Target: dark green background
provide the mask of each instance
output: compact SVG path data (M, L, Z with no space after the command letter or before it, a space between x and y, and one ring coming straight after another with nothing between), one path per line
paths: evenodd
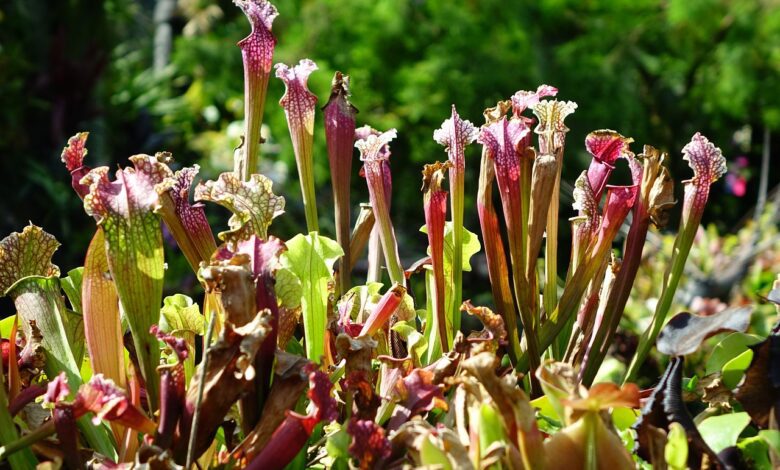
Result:
M400 135L391 148L394 183L393 211L402 259L412 261L423 254L425 237L417 231L424 221L419 186L421 165L446 156L431 138L454 102L463 117L481 125L483 109L521 89L533 89L542 82L559 87L559 98L578 102L580 108L569 119L564 178L572 182L589 161L582 144L591 129L611 128L634 138L637 153L646 142L670 152L673 176L678 182L692 175L679 152L695 131L700 131L721 147L729 161L742 154L750 160L748 191L743 199L729 195L723 183L714 184L705 220L730 231L755 204L762 135L769 128L776 149L780 118L780 15L777 1L623 0L593 1L556 0L511 1L277 0L280 15L273 27L279 41L274 61L290 64L308 56L321 66L309 83L324 105L335 69L352 75L353 103L360 109L359 120L382 130L396 126ZM243 112L241 57L236 44L250 29L241 11L228 1L182 0L166 22L172 32L169 57L158 71L154 70L155 1L94 0L42 1L11 0L0 4L0 159L1 236L21 228L30 220L56 235L64 245L54 259L65 271L80 264L94 226L69 186L70 180L58 157L68 137L81 129L90 131L88 162L116 167L133 154L169 150L182 164L201 163L205 177L213 178L228 165ZM295 166L283 113L277 102L284 90L281 81L271 78L265 120L272 132L262 169L277 177L275 191L287 197L287 212L271 229L284 238L304 228ZM332 207L321 117L318 113L315 158L322 232L333 237ZM479 148L476 144L467 150L467 228L478 231L474 202L479 163ZM171 260L178 289L195 282L180 260ZM368 199L355 159L353 203ZM217 207L208 209L216 230L224 229L228 213ZM733 133L743 128L753 143L738 145ZM488 291L487 286L466 285L466 296ZM780 180L775 161L769 188ZM617 172L616 181L627 180L627 172ZM564 206L562 218L572 213Z

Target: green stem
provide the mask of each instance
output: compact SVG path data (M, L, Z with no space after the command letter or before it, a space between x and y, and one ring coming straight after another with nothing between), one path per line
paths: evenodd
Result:
M188 443L186 460L186 464L185 468L190 469L192 466L194 456L197 437L198 425L200 414L200 410L206 384L206 374L208 367L209 358L208 351L210 347L217 316L215 312L212 312L210 321L206 333L204 341L206 346L203 353L203 359L199 386L197 394Z
M452 334L460 330L460 308L462 301L462 272L463 242L463 224L464 202L464 177L463 172L455 171L452 174L452 199L453 237L453 285L452 308L452 321L453 329ZM447 347L443 345L446 351Z
M665 276L665 280L661 295L656 307L651 323L640 339L637 351L630 364L623 382L630 382L636 379L639 369L643 364L651 348L654 344L664 324L673 301L697 230L701 219L701 211L694 211L690 220L685 221L675 241L670 267Z
M557 172L549 208L547 215L546 235L545 258L545 284L543 292L543 296L544 310L549 314L555 310L558 302L557 250L558 244L558 220L559 214L560 184L562 168L562 151L556 152Z
M642 253L650 221L642 204L638 204L634 214L634 219L627 238L624 253L624 259L607 302L604 315L588 351L582 374L582 383L586 386L590 386L606 355L618 326L628 299L641 262Z
M54 420L49 420L42 425L31 432L14 441L9 443L0 448L0 462L7 458L12 462L11 456L20 451L24 451L23 455L28 453L34 462L35 458L30 450L30 446L43 439L47 438L55 433ZM25 468L33 468L31 467L22 467Z

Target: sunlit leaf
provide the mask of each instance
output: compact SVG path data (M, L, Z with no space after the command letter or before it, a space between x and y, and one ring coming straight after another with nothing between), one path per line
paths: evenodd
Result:
M280 215L284 212L285 201L283 197L275 195L272 190L272 181L263 175L253 174L248 181L241 181L233 172L221 173L216 181L201 182L195 189L195 201L209 201L221 205L230 210L233 214L228 222L230 230L219 234L220 239L232 243L248 239L251 235L255 235L261 239L268 239L268 229L273 219Z
M281 265L288 269L300 279L302 291L301 304L303 313L304 329L307 357L314 362L319 362L325 351L324 334L327 324L329 295L334 291L333 280L333 264L343 253L337 242L313 232L308 235L299 234L286 243L288 249L281 257Z
M708 417L698 424L698 428L704 440L715 452L719 452L727 447L735 445L739 436L745 428L750 422L750 416L745 412L738 412Z

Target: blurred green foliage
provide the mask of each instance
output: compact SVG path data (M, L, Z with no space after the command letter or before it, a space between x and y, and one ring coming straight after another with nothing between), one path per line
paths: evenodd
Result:
M461 115L480 125L482 110L517 91L546 83L559 87L559 98L578 101L579 109L566 123L570 124L564 178L572 182L587 162L582 143L588 131L610 127L636 139L635 152L647 142L670 152L672 173L679 182L691 174L678 152L697 129L722 147L728 159L744 153L755 167L760 160L760 136L764 129L780 130L780 94L772 91L780 90L780 6L771 0L322 0L276 0L280 15L273 27L279 41L274 62L294 63L307 56L320 66L309 84L324 106L334 70L349 73L359 121L381 129L398 127L399 137L392 147L394 180L393 210L403 258L421 255L424 237L416 230L424 223L418 183L422 164L447 157L431 137L455 102ZM243 93L241 56L235 43L249 33L248 21L230 1L178 0L173 14L162 22L154 20L159 1L80 0L36 1L12 0L0 7L0 170L14 179L0 187L0 197L13 204L0 215L0 233L20 229L29 218L69 243L59 256L63 266L77 266L93 226L69 187L69 179L58 158L67 138L79 130L91 131L89 163L116 165L134 153L170 150L180 163L200 162L208 179L232 167L232 152L242 131ZM277 103L285 87L272 77L265 114L268 133L261 170L278 182L274 192L286 195L288 215L275 227L280 236L290 236L304 227L292 150L283 113ZM749 184L745 198L723 197L723 184L716 184L705 219L730 229L754 202L758 184ZM331 203L322 118L318 114L315 155L323 233L333 235ZM169 55L160 69L154 70L155 35L164 25L173 32ZM475 145L467 154L467 209L475 196L480 150ZM353 203L368 199L356 160ZM467 210L466 227L477 230L476 211ZM218 230L227 215L212 208ZM770 187L780 178L775 171Z

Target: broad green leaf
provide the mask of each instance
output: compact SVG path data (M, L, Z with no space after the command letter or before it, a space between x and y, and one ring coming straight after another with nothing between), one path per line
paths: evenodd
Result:
M542 415L548 418L554 419L558 421L562 421L562 417L560 417L551 402L547 395L542 395L542 396L531 401L530 404Z
M478 236L464 227L463 232L463 249L462 270L470 272L472 268L470 262L471 257L480 251L481 245ZM450 270L452 264L454 240L454 231L452 221L445 222L445 241L444 245L445 263L445 273L448 265ZM427 234L427 226L421 226L420 231Z
M718 453L727 447L735 445L739 436L745 428L750 422L750 416L745 412L739 412L710 417L704 420L698 425L698 429L704 440L714 452Z
M301 304L302 292L302 286L301 281L296 274L286 268L278 268L275 274L275 291L278 300L283 307L290 309L298 308Z
M690 392L694 392L696 391L696 387L699 381L699 377L695 375L693 377L689 378L684 378L683 381L682 387L683 391Z
M320 236L316 231L306 235L299 234L286 243L288 250L281 256L281 263L283 267L288 269L300 279L302 290L301 301L307 357L314 362L319 362L324 352L324 342L327 323L329 298L334 289L333 280L333 264L343 253L341 248L337 242L328 238Z
M634 425L641 413L641 411L626 407L617 407L612 409L612 420L615 426L619 430L624 430L629 428Z
M61 286L67 297L71 305L72 310L78 314L82 314L82 291L83 267L79 267L73 269L68 272L68 276L60 279Z
M737 445L748 468L759 470L770 470L772 466L769 455L770 449L766 441L760 435L746 438L739 441Z
M442 356L442 348L440 336L438 332L437 320L434 313L433 300L434 284L435 280L432 269L426 269L425 273L426 287L426 309L417 315L423 318L424 324L424 334L427 339L428 347L425 362L426 365L432 363Z
M726 363L745 351L748 350L748 346L756 344L763 339L755 335L737 332L728 335L715 345L710 356L707 360L706 365L706 375L720 371Z
M63 321L68 339L72 349L76 363L81 363L84 357L85 347L85 336L82 312L82 289L83 267L79 267L73 269L68 272L68 276L60 279L60 284L62 289L68 298L72 309L65 309Z
M160 330L166 333L173 334L188 332L194 335L203 335L205 332L205 321L200 312L199 306L188 296L181 294L176 294L164 298L159 324Z
M776 430L761 430L758 434L762 439L766 441L771 450L775 453L778 458L780 458L780 431Z
M66 336L70 345L75 360L77 364L80 364L85 355L85 334L83 316L69 309L65 308L63 312L63 323L65 328Z
M340 307L343 302L351 302L350 309L350 316L352 319L361 318L364 320L369 316L372 309L379 301L381 297L380 291L384 284L377 282L370 282L365 285L357 286L352 288L343 295L340 301Z
M432 468L436 468L444 470L452 470L452 467L447 455L443 450L438 448L434 443L431 436L425 436L422 441L420 448L420 462L423 467Z
M184 362L185 377L188 382L191 378L195 369L195 343L196 335L205 335L205 318L201 315L199 306L189 297L180 293L164 298L160 316L159 327L161 331L185 340L190 354ZM168 358L169 363L178 360L175 354L170 354Z
M10 315L0 321L0 337L5 338L9 338L13 327L15 315Z
M724 364L722 371L722 376L723 384L730 389L734 389L738 385L751 363L754 354L752 350L748 349Z
M397 332L402 339L406 341L408 350L410 351L416 365L420 365L424 354L428 347L426 339L417 329L414 325L403 321L398 321L393 325L391 329Z
M345 429L341 428L336 431L329 434L325 446L327 452L329 457L334 458L344 457L349 458L350 456L348 449L351 441L351 438Z
M670 426L664 453L665 461L671 470L685 470L687 467L688 453L688 444L686 432L682 426L677 422L673 422Z
M471 269L470 258L482 248L477 235L463 227L462 270L470 273ZM454 233L452 221L448 221L445 225L444 254L444 269L445 279L449 280L453 278L453 259ZM449 315L447 315L447 329L448 343L452 344L454 336L454 319ZM453 286L451 282L445 282L445 305L452 305L453 290ZM427 234L427 227L423 226L420 231ZM428 291L430 296L434 291L432 288ZM429 340L429 344L434 344L430 342L431 338L429 335ZM433 335L439 333L432 331ZM434 351L439 349L434 347Z
M483 403L480 408L479 421L479 445L481 455L484 455L491 444L495 442L502 442L506 440L505 432L503 422L500 415L493 406L487 403Z

